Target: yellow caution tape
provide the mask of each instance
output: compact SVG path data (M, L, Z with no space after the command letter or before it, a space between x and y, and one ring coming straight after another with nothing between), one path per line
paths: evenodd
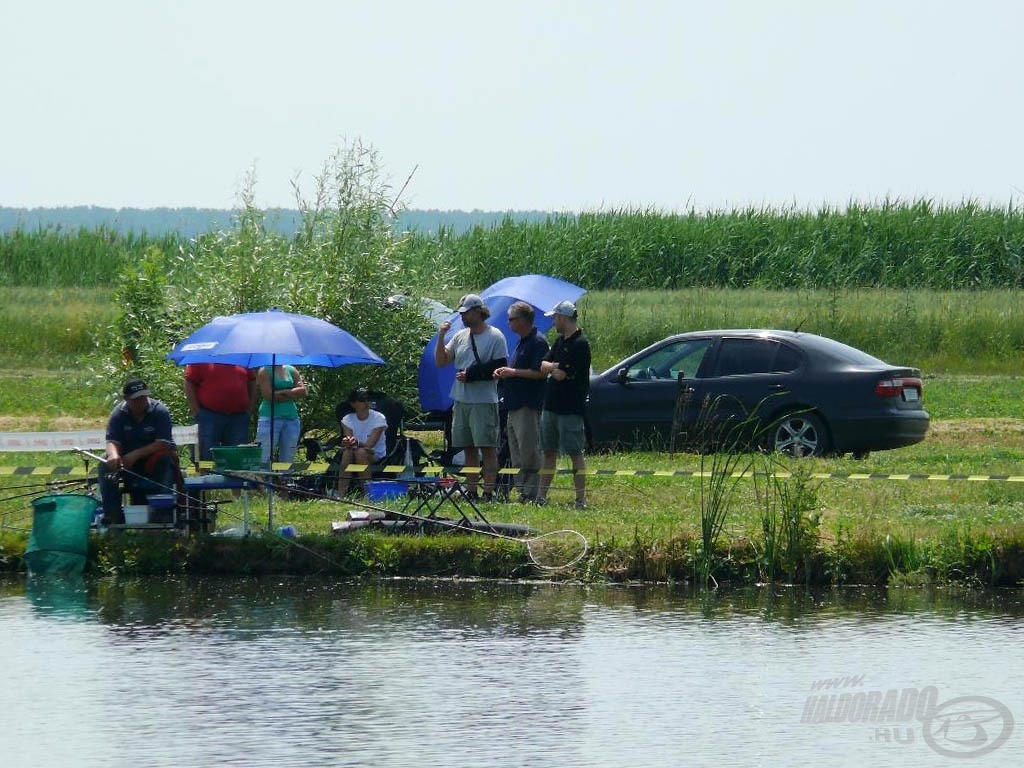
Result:
M1024 483L1024 475L970 474L963 473L933 474L905 472L895 473L827 472L809 474L810 479L822 480L924 481L941 482L951 481ZM634 477L689 478L712 477L715 473L710 471L675 469L586 469L580 473L590 477ZM0 467L0 477L19 476L45 476L82 477L94 475L96 470L79 466L40 466ZM449 474L473 475L482 473L481 467L471 467L430 465L414 469L417 475L438 476ZM291 464L276 463L272 466L275 472L287 471L306 474L317 474L327 472L331 466L323 462L299 462ZM782 471L771 473L747 471L729 473L730 478L748 478L783 479L792 477L792 472ZM383 474L400 475L410 472L405 465L387 465L378 471ZM571 475L576 473L571 469L540 470L535 470L540 474ZM368 465L349 464L346 468L347 472L357 473L367 471ZM519 475L520 469L507 467L499 470L501 475ZM198 469L216 472L212 462L199 462ZM197 474L196 469L186 469L185 474ZM226 474L240 474L233 470Z

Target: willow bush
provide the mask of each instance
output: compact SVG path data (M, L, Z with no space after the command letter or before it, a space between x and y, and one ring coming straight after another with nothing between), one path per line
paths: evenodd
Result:
M107 371L117 383L131 372L144 375L179 420L187 417L179 369L164 359L171 347L216 316L275 309L317 316L358 336L388 363L383 366L351 366L330 370L311 367L303 371L312 393L300 406L306 428L334 427L333 408L354 385L369 385L406 401L414 400L416 364L425 339L435 330L413 307L393 307L384 300L397 292L418 298L416 274L403 269L392 255L400 240L393 235L392 222L396 204L386 183L376 151L357 142L340 147L324 165L308 198L295 187L303 224L293 237L282 236L267 226L266 215L253 203L255 179L251 173L241 194L241 205L231 229L201 236L170 253L151 247L119 280L115 300L121 313L107 346L125 351L124 364L111 364ZM435 278L444 280L443 270Z

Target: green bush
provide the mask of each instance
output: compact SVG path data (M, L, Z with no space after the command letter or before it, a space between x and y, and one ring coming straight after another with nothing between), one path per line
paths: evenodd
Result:
M116 292L122 311L110 359L118 359L115 350L129 349L127 370L112 363L107 372L118 380L132 373L144 375L180 421L187 416L180 371L164 357L176 343L216 316L276 309L319 317L356 335L388 363L383 366L350 366L335 370L308 368L304 373L312 394L300 405L305 428L334 427L333 409L355 385L370 385L410 403L415 401L416 365L425 340L435 330L412 306L392 307L384 299L397 292L418 298L417 287L393 256L398 243L392 233L394 202L382 177L378 154L356 142L338 150L325 164L308 199L297 189L303 225L292 239L275 233L267 225L265 214L254 205L255 178L250 174L241 195L242 205L230 230L203 235L170 255L151 248L134 268L123 273Z

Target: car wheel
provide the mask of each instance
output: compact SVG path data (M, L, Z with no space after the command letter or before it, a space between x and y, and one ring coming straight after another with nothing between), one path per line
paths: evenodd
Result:
M798 413L783 415L771 431L771 447L776 451L793 458L818 457L825 455L829 448L829 441L826 429L821 419L813 413Z
M870 452L866 450L861 450L852 452L852 458L855 460L866 460L870 456Z

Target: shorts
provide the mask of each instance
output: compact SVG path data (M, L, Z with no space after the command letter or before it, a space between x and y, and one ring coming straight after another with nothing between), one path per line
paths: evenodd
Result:
M454 403L452 429L452 446L456 448L472 447L499 447L499 407L497 403L464 403L458 401Z
M566 455L583 454L586 441L583 415L575 414L557 414L546 410L541 413L540 430L540 446L542 451L555 451Z

